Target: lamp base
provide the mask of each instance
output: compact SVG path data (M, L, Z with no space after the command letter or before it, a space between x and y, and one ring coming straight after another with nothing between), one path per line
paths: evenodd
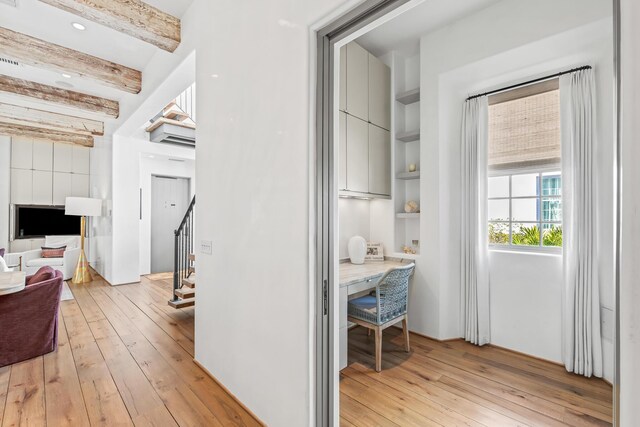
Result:
M72 279L72 283L77 284L87 283L92 281L92 278L89 267L89 264L83 249L80 251L80 256Z

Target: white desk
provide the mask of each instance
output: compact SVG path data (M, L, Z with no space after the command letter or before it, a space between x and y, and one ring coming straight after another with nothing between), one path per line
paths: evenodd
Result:
M0 273L0 295L4 295L18 292L24 289L25 285L25 280L26 276L25 272L17 271L19 272L6 272Z
M388 270L405 265L414 261L405 260L403 261L397 260L384 260L386 261L369 262L359 265L351 264L350 262L340 263L339 268L339 332L340 360L339 369L341 370L347 366L347 357L348 349L347 340L348 334L347 307L349 296L367 291L374 288L377 284L379 280Z

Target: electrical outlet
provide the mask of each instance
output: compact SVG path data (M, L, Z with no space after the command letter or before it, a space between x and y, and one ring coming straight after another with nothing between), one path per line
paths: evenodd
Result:
M205 240L201 240L200 248L200 252L203 254L207 254L211 255L212 253L212 241Z

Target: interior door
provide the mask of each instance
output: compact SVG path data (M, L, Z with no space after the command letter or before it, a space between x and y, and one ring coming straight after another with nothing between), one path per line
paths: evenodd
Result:
M151 191L151 273L169 272L174 270L174 233L183 217L189 204L189 179L163 176L152 176Z

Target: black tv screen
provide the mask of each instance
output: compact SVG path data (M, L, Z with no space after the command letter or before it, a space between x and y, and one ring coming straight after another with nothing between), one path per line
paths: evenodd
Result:
M66 216L64 206L46 206L16 205L15 210L15 239L42 237L50 235L78 235L80 232L80 216Z

